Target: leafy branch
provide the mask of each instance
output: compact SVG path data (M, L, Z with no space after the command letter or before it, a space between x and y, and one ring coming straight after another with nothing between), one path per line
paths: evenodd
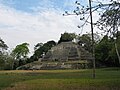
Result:
M110 3L106 4L104 4L101 2L97 0L95 1L91 1L98 4L96 5L91 7L92 11L93 12L91 13L96 12L100 15L101 18L95 23L93 23L94 26L98 26L96 27L104 33L106 32L108 34L106 35L111 34L112 37L112 34L118 31L119 30L115 29L116 30L112 31L113 26L109 25L110 23L112 24L110 19L111 19L112 16L113 17L115 18L112 18L113 19L115 19L117 24L117 26L116 26L117 28L120 24L117 23L120 23L120 5L119 1L115 1L111 0ZM63 15L63 16L74 15L80 16L80 21L84 21L85 22L81 25L76 26L79 28L82 28L83 31L83 27L88 24L90 24L89 19L90 15L89 14L90 7L88 6L85 7L85 6L80 3L81 2L76 1L75 4L77 5L75 10L73 10L73 13L68 13L70 12L66 11L65 12ZM109 11L110 12L114 14L111 16L109 15ZM115 11L117 14L114 13Z

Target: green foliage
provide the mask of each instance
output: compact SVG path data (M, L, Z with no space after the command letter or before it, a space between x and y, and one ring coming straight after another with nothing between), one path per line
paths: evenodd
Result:
M8 47L2 39L0 37L0 54L3 53L4 50L7 50Z
M113 3L113 6L107 10L101 15L100 22L105 24L105 26L113 26L114 22L115 19L116 23L116 24L120 25L120 17L119 19L120 13L120 6L118 5L114 5Z
M74 33L69 33L65 32L64 34L61 34L60 41L59 39L58 43L71 41L75 38L76 38L76 34Z
M9 69L9 70L13 69L13 62L14 60L11 55L8 54L7 51L4 51L8 49L8 47L2 39L0 37L0 70Z
M39 43L35 45L34 50L36 50L42 46L43 46L43 43Z
M28 44L29 45L28 43L22 43L24 44L17 45L13 51L12 52L12 53L16 59L20 59L26 57L26 56L29 52Z
M0 55L0 70L12 70L13 69L14 59L12 56L6 53L7 54L4 54Z
M88 35L90 34L83 34L83 35L79 37L79 41L78 44L82 46L84 47L82 48L84 48L90 52L92 51L91 45L92 47L92 41L90 36Z
M117 1L112 0L111 2L113 2L107 7L109 8L106 8L104 12L102 14L100 18L97 22L97 25L99 29L104 31L104 33L106 33L112 36L114 36L115 33L118 32L118 28L120 25L120 5L119 1L115 0Z
M78 37L79 42L77 43L80 45L85 49L90 52L92 52L92 41L91 34L83 34L83 35ZM99 35L95 34L94 35L94 43L97 44L98 43L100 39Z
M13 50L11 55L13 56L15 60L14 63L13 69L15 69L19 66L26 64L27 56L28 52L29 54L29 50L28 45L30 44L26 43L22 43L24 44L17 45L14 50Z
M118 31L120 24L120 5L119 1L117 1L111 0L112 3L110 4L108 8L106 8L104 12L102 14L99 20L100 21L97 21L98 28L104 31L104 33L108 33L106 34L110 36L108 37L112 37L108 40L111 41L112 46L107 46L112 48L109 50L105 50L109 52L107 54L106 57L107 55L106 61L109 61L107 62L111 67L111 65L114 66L120 66L120 54L119 50L120 50L119 38L117 36L119 32L119 29ZM99 54L101 55L101 59L103 55L104 57L106 55L104 55ZM103 61L105 61L105 57L103 59ZM117 38L117 40L113 39L116 38ZM105 54L106 54L106 53L102 53ZM104 46L105 48L105 45Z
M98 65L100 65L100 64L104 66L119 66L119 62L117 61L119 61L116 53L115 47L115 43L117 44L119 53L120 53L120 34L118 31L116 42L114 40L114 38L109 38L107 35L103 37L103 39L96 45L95 52L96 60Z
M56 44L56 42L52 40L53 41L48 41L48 42L43 44L39 43L36 45L35 44L35 48L36 48L33 56L31 56L30 61L30 62L38 60L40 58L42 58L42 55L47 53L47 51L51 49L51 47L55 46Z
M2 55L0 55L0 70L3 70L4 69L5 61L4 62L5 57Z
M100 41L98 45L96 45L95 54L96 54L95 57L96 55L96 60L99 61L100 64L100 62L104 65L106 62L107 60L108 62L109 52L111 50L112 46L111 42L109 40L108 36L104 36L102 40Z

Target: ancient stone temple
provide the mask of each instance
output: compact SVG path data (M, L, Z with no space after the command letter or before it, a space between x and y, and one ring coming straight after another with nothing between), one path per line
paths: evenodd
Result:
M51 48L46 54L43 58L42 61L70 61L85 60L91 60L92 59L92 55L81 46L72 42L63 42Z
M53 69L78 69L89 68L89 67L91 64L92 59L92 55L81 46L75 43L71 42L63 42L51 48L46 54L47 55L44 55L42 59L39 60L28 64L20 67L16 69L30 69L34 70L33 69L41 70L45 69L43 70L48 69L46 70L50 69L48 70Z

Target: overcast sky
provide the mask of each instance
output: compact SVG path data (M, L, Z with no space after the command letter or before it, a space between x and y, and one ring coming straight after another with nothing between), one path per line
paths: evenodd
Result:
M78 17L76 16L68 16L63 17L62 14L66 11L71 11L75 9L75 2L76 0L0 0L0 36L5 42L9 47L10 49L15 48L15 46L24 42L26 42L30 44L30 48L33 48L36 43L42 42L44 43L50 40L53 40L58 41L62 32L63 34L65 31L70 32L74 32L78 34L82 32L76 27L78 26L76 25L81 24ZM86 26L83 31L84 32L90 32L90 27L88 26ZM88 3L88 0L78 0L79 1L84 5ZM106 0L102 0L104 1ZM96 17L95 15L94 17Z

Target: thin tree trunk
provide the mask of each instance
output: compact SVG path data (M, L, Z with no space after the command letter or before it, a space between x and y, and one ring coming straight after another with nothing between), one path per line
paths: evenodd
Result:
M90 8L92 8L91 4L91 0L89 0L90 13L91 26L91 30L92 40L92 51L93 63L93 78L97 77L96 76L96 71L95 73L96 68L95 61L95 51L94 38L93 26L93 22L92 9Z
M120 65L120 54L119 54L116 42L115 41L115 46L116 52L119 62Z

